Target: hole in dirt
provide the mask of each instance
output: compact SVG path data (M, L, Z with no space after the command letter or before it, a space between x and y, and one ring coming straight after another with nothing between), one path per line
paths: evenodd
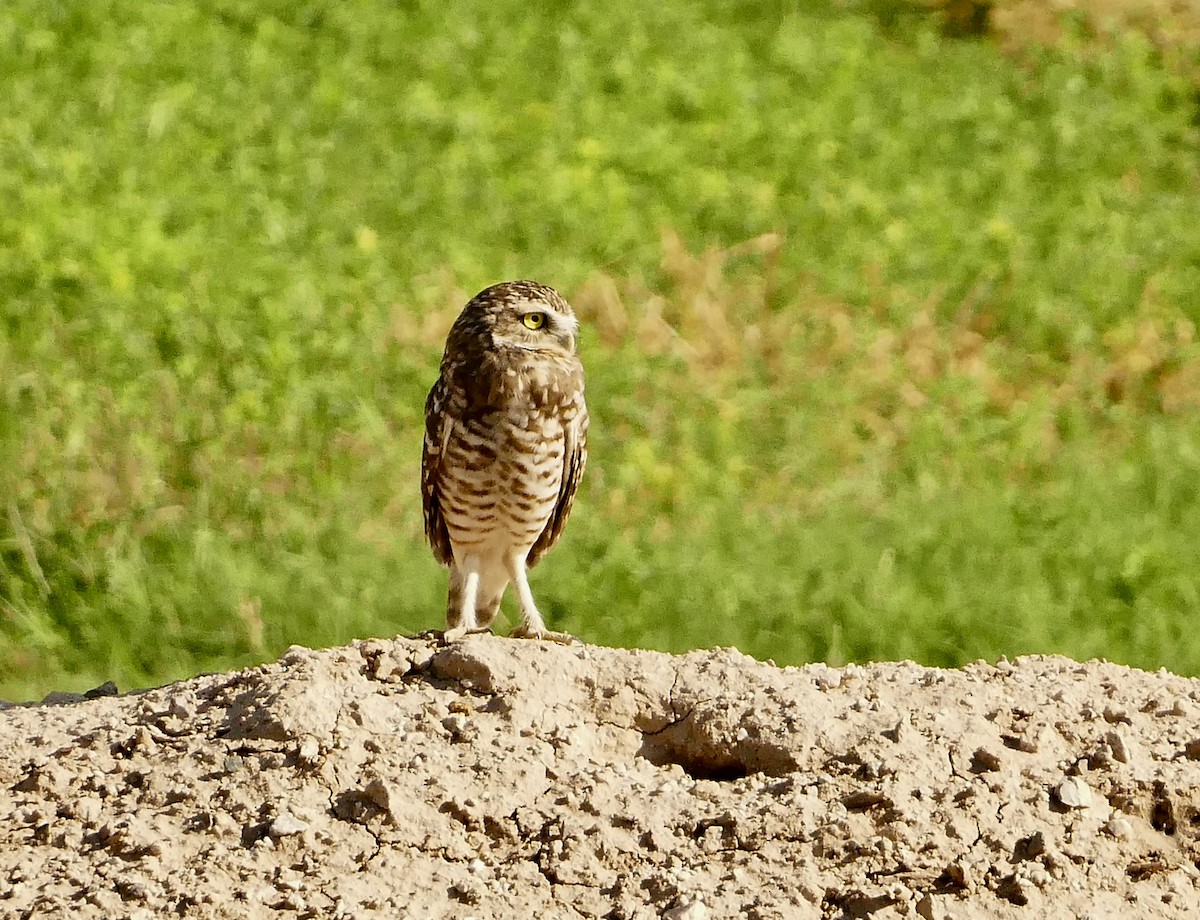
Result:
M1164 798L1159 798L1154 803L1150 818L1151 826L1156 830L1168 836L1174 836L1177 827L1171 802Z
M726 782L744 778L754 772L736 757L722 756L716 751L693 751L683 747L665 743L654 737L646 737L638 754L657 766L677 765L693 779Z
M726 782L738 780L754 774L781 776L796 770L795 760L787 752L766 744L716 740L699 734L685 721L658 732L645 734L638 754L657 766L677 765L693 779Z
M1174 805L1165 783L1156 780L1153 791L1154 797L1150 815L1151 826L1156 830L1168 836L1174 836L1177 829L1177 822Z

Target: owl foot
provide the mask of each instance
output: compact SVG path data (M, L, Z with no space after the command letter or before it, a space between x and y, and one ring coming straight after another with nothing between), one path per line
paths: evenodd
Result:
M441 636L444 643L448 645L460 641L469 635L486 634L491 634L491 629L488 627L473 627L458 626L448 629L443 632Z
M510 638L541 640L565 645L582 644L579 639L565 632L559 632L543 629L539 630L530 628L523 624L513 629L509 634Z

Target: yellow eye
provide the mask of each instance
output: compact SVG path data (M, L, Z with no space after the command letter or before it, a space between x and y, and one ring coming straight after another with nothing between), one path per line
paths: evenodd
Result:
M522 320L524 325L531 330L538 330L544 326L546 319L546 314L539 312L531 312L523 315Z

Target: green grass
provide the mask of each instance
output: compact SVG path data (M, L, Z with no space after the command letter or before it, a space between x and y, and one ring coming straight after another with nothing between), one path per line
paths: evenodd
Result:
M126 688L267 659L293 643L320 645L441 625L446 579L422 541L417 476L423 403L448 325L469 294L502 277L534 277L562 288L581 312L593 429L590 472L564 540L533 577L549 621L592 642L672 649L728 644L780 662L906 657L943 666L1003 654L1063 652L1200 675L1200 344L1200 167L1197 90L1135 33L1096 45L1075 29L1057 46L1007 58L988 42L947 40L929 18L874 4L511 4L277 3L12 0L0 7L0 699L115 681Z

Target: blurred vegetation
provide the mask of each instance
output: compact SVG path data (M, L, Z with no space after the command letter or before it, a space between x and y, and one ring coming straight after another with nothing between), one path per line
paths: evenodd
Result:
M937 3L394 4L384 0L8 2L0 10L0 699L116 681L124 688L265 660L292 643L322 645L441 626L446 578L423 543L417 482L422 406L448 326L469 294L501 278L534 277L560 287L581 312L593 429L590 473L563 542L534 576L534 588L551 623L593 642L671 649L727 644L784 663L906 657L941 666L1008 653L1056 652L1200 674L1200 343L1200 118L1188 39L1067 13L1022 42L1015 4L995 3L980 37L954 38Z

